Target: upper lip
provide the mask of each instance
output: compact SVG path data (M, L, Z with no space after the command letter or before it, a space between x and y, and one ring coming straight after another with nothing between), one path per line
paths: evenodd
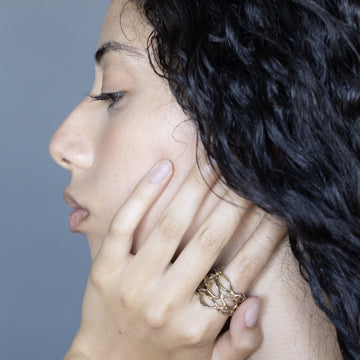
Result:
M68 190L65 190L63 194L63 196L65 203L69 206L74 209L85 209L84 207L79 204L69 192Z

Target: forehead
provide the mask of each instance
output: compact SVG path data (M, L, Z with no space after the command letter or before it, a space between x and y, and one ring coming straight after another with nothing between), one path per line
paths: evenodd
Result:
M141 52L146 53L146 47L147 39L151 31L151 27L146 22L144 18L140 15L133 2L126 0L112 0L106 15L105 19L98 43L98 48L109 42L118 42L122 44L137 48Z

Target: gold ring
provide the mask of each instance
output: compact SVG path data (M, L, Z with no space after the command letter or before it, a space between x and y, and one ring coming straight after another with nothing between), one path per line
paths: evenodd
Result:
M246 300L246 296L243 294L236 293L233 289L230 281L227 276L223 274L224 268L217 268L206 276L199 286L197 291L201 305L208 308L214 308L223 315L232 316L240 304Z

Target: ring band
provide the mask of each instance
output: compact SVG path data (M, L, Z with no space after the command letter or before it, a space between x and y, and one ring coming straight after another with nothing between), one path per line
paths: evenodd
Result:
M230 281L227 276L223 274L224 268L217 268L206 276L199 286L196 292L199 294L199 299L202 306L209 308L214 308L223 315L232 316L238 307L242 303L246 300L246 296L243 294L236 293L233 289Z

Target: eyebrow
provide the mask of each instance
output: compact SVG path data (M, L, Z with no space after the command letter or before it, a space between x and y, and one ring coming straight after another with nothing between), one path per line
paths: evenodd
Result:
M95 59L96 63L100 65L103 58L107 53L114 52L124 53L131 56L142 57L144 57L144 53L143 53L138 49L130 45L129 45L114 41L110 41L105 43L96 51L95 55Z

